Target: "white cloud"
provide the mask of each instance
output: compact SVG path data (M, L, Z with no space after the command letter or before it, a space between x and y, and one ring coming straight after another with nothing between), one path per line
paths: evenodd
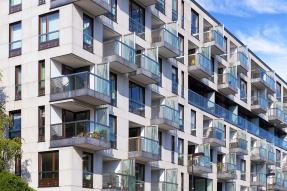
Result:
M287 13L287 5L286 0L196 0L196 1L209 11L218 13L222 14L240 16L247 16L251 15L255 13L265 13L272 14Z

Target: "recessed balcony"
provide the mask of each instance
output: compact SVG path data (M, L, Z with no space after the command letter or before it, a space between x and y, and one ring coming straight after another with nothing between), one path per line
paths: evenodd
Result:
M237 175L236 177L236 166L235 164L227 163L218 163L217 166L217 178L223 180L229 180L236 179Z
M210 158L206 156L195 156L193 160L192 161L192 156L191 154L188 158L188 171L191 175L193 173L199 175L209 173L213 172L212 171L212 166L210 160Z
M134 176L124 174L120 173L105 173L107 174L103 174L103 191L128 191L131 186L134 185L135 188L136 181L136 177Z
M212 30L204 32L204 40L205 46L210 46L211 48L211 54L215 56L216 55L223 55L221 54L225 53L225 44L223 34L216 30Z
M259 89L267 89L269 92L274 93L275 93L276 89L275 87L275 83L274 79L270 76L264 71L260 69L255 69L251 71L251 81L252 85Z
M252 112L258 113L256 114L266 113L268 109L268 100L265 98L261 96L253 96L251 99L251 108Z
M261 162L265 163L266 162L268 158L267 149L266 149L262 147L253 147L251 151L251 157L250 157L252 161L257 162Z
M287 126L287 115L279 108L270 108L268 112L268 118L269 122L276 126L281 127L282 127L282 128Z
M211 64L211 60L205 56L201 53L196 53L198 54L193 54L188 56L188 67L189 73L196 77L201 79L204 78L208 78L212 76L213 75L212 73Z
M51 135L50 147L53 148L72 146L93 150L94 151L108 149L110 148L110 132L109 127L102 124L96 122L90 121L83 120L85 121L76 121L51 125L50 131Z
M110 64L110 68L114 71L120 73L128 73L133 72L137 70L137 66L135 62L135 49L132 47L118 40L110 40L112 41L105 42L104 45L104 56L103 61Z
M203 129L203 140L204 144L209 144L214 147L225 147L226 143L224 135L224 129L220 128L217 124L218 123L215 123L211 126L213 127L207 127Z
M238 89L237 88L237 77L230 73L226 73L224 74L219 74L218 77L218 90L222 92L224 94L228 95L233 94L233 95L237 93Z
M129 140L129 158L134 158L139 161L145 162L149 162L156 161L160 160L160 152L159 142L155 140L144 137L130 137Z
M153 59L143 54L139 54L141 55L137 55L136 58L137 70L134 72L130 73L130 78L144 85L147 85L159 83L161 79L160 74L161 76L160 72L159 63Z
M246 140L242 138L236 138L235 140L231 140L230 144L229 142L230 153L236 153L236 155L248 155L248 151L247 142L248 144L247 140Z
M159 54L164 57L167 58L172 58L176 57L180 55L179 43L179 39L177 35L174 34L165 28L158 28L160 29L153 30L152 33L152 39L153 47L158 47Z
M94 16L98 16L106 13L111 11L111 5L110 0L51 0L50 4L50 8L52 9L72 3L73 3L78 6L90 13L94 15Z
M51 79L50 88L51 92L50 96L50 100L52 104L60 107L65 109L73 111L77 106L79 101L86 105L98 106L99 105L108 104L111 102L110 91L110 84L109 80L103 78L89 72L81 72L79 73L56 77Z
M158 127L164 130L174 130L179 129L179 112L173 108L165 105L160 105L158 106L152 106L152 113L151 124L154 125L158 125Z
M251 173L250 178L250 185L252 186L265 187L266 185L266 174L262 173Z

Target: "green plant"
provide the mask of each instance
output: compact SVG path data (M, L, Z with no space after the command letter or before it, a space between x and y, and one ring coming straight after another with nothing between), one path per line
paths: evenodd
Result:
M34 189L30 188L26 182L19 177L11 173L5 172L1 172L0 175L0 190L3 191L35 191Z

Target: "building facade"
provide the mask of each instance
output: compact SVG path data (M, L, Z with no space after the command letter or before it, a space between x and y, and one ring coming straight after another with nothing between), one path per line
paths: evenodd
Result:
M38 190L72 191L76 190L171 191L229 191L287 190L287 111L285 107L287 100L287 83L212 16L193 0L1 0L0 5L0 68L2 76L1 83L6 96L6 109L12 119L12 126L7 132L8 138L19 137L23 139L22 158L17 158L10 169L23 178L34 188Z

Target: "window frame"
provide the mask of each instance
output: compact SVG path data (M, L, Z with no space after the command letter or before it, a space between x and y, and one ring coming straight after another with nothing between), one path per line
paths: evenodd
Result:
M38 152L38 174L39 172L38 181L38 186L39 188L48 187L58 187L59 185L59 151L58 150L54 151ZM46 154L51 154L52 162L51 160L52 167L52 171L47 171L47 173L53 173L53 178L41 178L41 176L45 171L41 170L43 166L41 166L43 161L43 155L45 155ZM55 168L58 167L58 169ZM55 160L57 159L58 161Z

